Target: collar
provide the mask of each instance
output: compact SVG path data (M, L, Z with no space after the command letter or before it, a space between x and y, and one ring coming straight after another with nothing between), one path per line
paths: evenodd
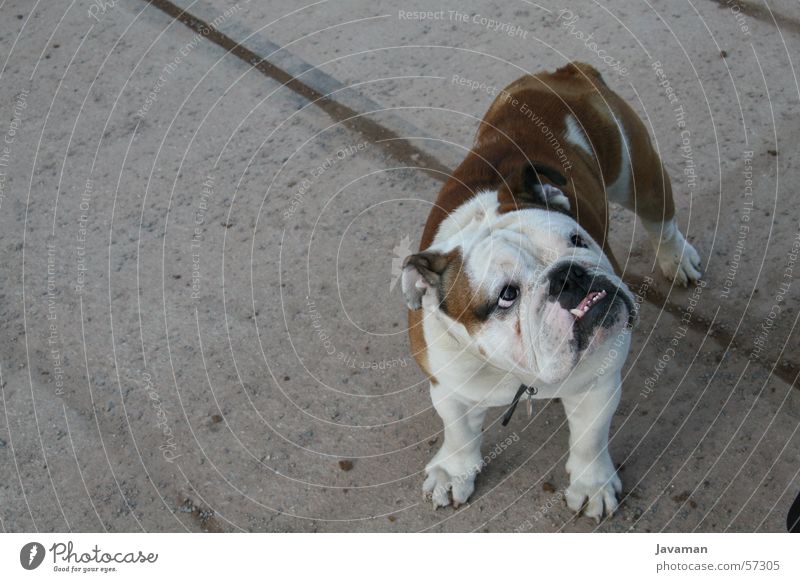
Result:
M523 394L525 393L529 394L529 398L538 393L538 389L534 386L527 386L522 384L517 391L512 402L503 417L502 422L502 426L507 426L511 419L519 401ZM529 407L528 411L530 416L532 409L530 398L528 401Z

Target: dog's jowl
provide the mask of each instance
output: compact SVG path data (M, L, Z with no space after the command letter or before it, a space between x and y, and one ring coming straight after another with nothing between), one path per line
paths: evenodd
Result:
M596 70L586 64L572 63L554 72L522 77L501 92L482 121L472 149L441 190L423 232L419 252L406 259L401 283L409 311L409 333L414 357L429 378L432 401L444 424L444 444L425 468L424 490L436 507L465 503L474 491L476 474L482 469L481 434L488 408L509 406L521 399L561 398L570 429L566 501L571 509L598 519L616 510L621 486L608 447L609 426L620 398L622 369L629 347L636 304L607 245L609 201L635 211L653 243L662 272L683 286L699 279L699 256L676 227L670 182L643 124L630 107L607 86Z

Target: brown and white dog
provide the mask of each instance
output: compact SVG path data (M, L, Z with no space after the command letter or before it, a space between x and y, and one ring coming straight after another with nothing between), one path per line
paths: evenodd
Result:
M474 490L474 481L484 462L480 450L483 422L489 407L508 406L519 399L520 386L532 387L522 398L561 398L570 427L567 505L597 519L616 511L621 485L607 447L610 424L620 398L621 373L630 343L629 330L635 316L635 299L618 275L618 266L607 246L609 200L636 212L653 242L664 275L683 285L699 280L700 257L676 227L670 181L640 119L589 64L572 63L554 72L521 77L499 94L482 121L471 151L445 184L428 219L418 254L410 255L403 266L402 287L409 310L409 333L414 357L429 378L432 403L444 422L444 445L427 465L423 490L436 507L465 503Z

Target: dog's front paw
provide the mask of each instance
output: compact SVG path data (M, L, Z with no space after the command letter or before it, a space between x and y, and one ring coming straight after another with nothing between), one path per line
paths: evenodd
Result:
M702 276L700 269L701 264L699 254L692 245L681 236L674 244L665 244L660 247L658 253L658 261L663 274L671 280L682 286L688 286L689 283L696 284Z
M481 468L482 462L480 458L475 459L454 455L440 462L432 461L426 468L426 479L423 485L423 493L426 499L431 500L435 508L444 507L452 504L455 509L467 501L474 491L474 484L476 476Z
M618 507L617 494L621 493L621 482L610 460L603 462L597 461L581 467L576 466L566 467L571 477L571 482L565 494L568 507L574 512L579 513L583 510L583 514L599 522L605 515L612 516Z

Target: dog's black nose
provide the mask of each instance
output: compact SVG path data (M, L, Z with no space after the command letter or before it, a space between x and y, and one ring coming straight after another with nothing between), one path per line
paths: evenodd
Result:
M572 263L568 263L556 268L550 275L550 279L549 296L560 299L562 303L569 303L571 308L575 306L571 305L576 297L580 301L587 293L591 284L591 278L585 268L579 265Z

